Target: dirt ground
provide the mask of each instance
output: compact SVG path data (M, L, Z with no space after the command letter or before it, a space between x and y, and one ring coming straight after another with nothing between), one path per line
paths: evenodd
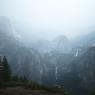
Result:
M28 89L21 87L9 87L5 89L0 89L0 95L60 95L62 94L55 93L51 93L41 90L36 90Z

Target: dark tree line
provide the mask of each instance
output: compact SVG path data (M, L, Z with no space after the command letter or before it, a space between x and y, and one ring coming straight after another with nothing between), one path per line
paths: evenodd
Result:
M10 81L11 77L11 72L10 67L8 63L7 59L4 55L3 60L0 56L0 82L3 82L1 81L5 82Z

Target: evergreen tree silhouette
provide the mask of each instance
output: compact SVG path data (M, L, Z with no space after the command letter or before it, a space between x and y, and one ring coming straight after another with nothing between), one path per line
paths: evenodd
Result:
M3 67L3 77L4 81L9 81L11 78L11 73L9 65L5 56L4 55L2 63Z
M2 67L1 55L0 58L0 85L2 83L3 77L3 65Z

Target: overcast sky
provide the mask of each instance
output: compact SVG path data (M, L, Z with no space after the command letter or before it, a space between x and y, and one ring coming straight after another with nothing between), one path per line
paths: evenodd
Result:
M24 24L22 25L30 27L29 31L18 31L22 33L20 34L24 34L28 37L35 36L36 39L36 37L43 38L50 38L54 37L58 35L62 35L63 34L69 37L70 38L74 37L78 35L87 33L86 29L90 30L88 29L94 30L95 24L95 0L0 0L0 15L3 16L7 16L12 20L10 21L15 22L19 24L17 25Z

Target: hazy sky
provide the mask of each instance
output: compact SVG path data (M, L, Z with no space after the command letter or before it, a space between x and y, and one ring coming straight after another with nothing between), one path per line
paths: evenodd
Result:
M41 38L50 38L54 37L58 35L64 34L71 38L71 37L75 37L77 35L86 33L87 31L84 30L93 28L92 30L94 29L95 25L95 0L0 0L0 15L3 16L7 16L14 22L18 23L18 25L23 24L25 26L29 27L29 31L19 31L21 32L27 36L28 37L29 35L29 37L33 36Z

